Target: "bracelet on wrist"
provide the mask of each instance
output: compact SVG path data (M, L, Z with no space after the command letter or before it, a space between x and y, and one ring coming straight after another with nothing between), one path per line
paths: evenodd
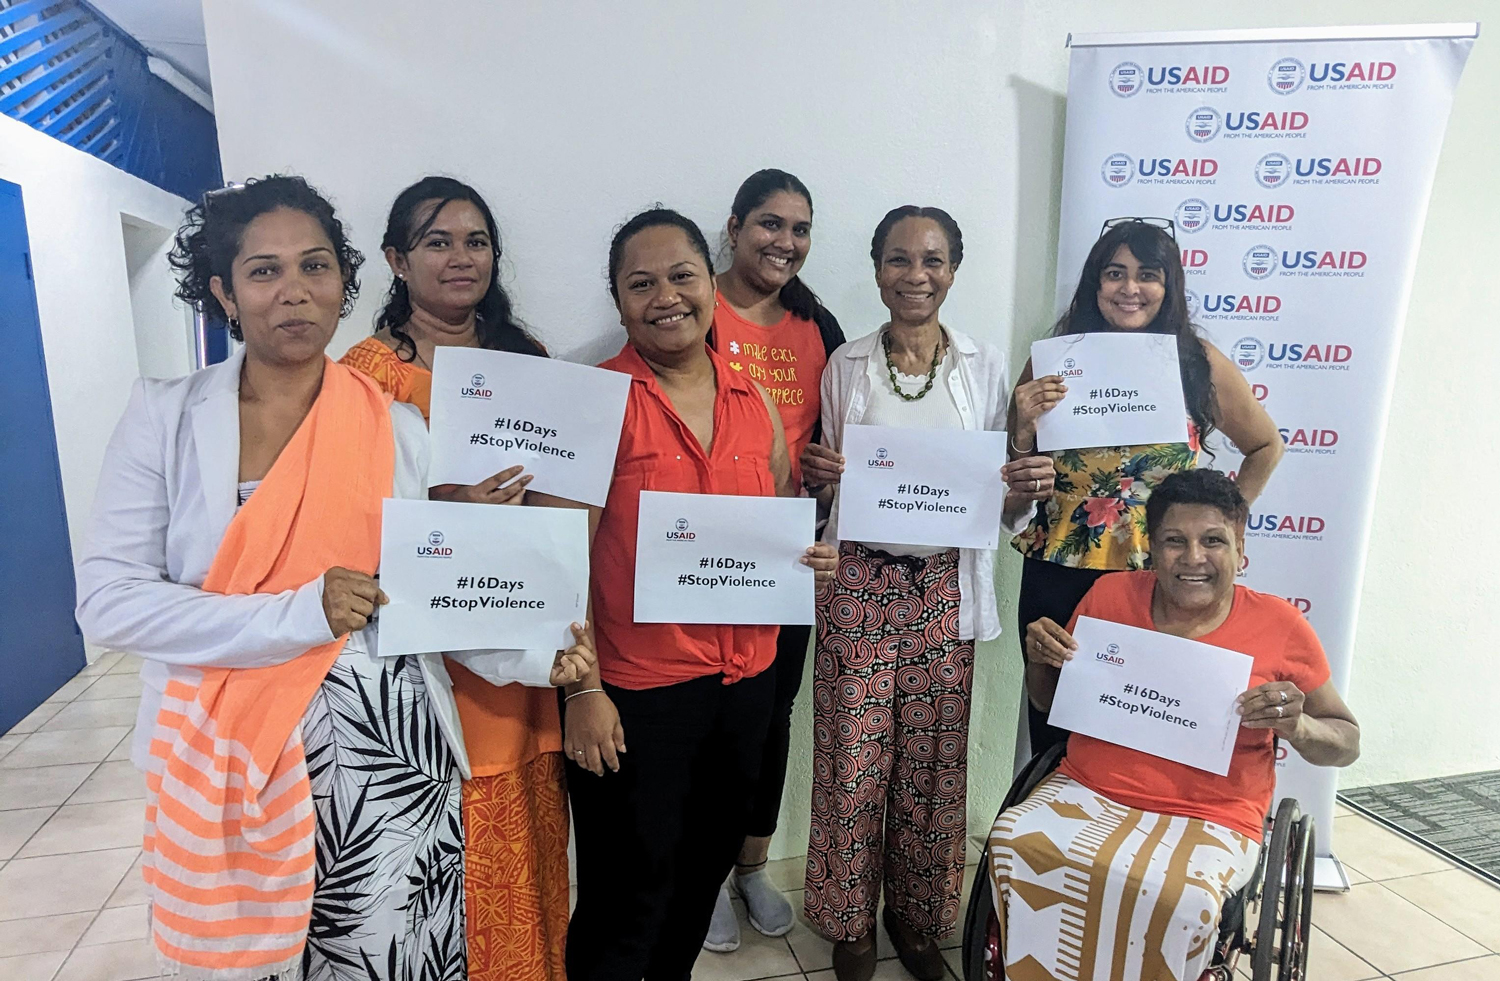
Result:
M569 701L583 694L596 693L604 693L604 689L600 688L588 688L565 696L565 702Z

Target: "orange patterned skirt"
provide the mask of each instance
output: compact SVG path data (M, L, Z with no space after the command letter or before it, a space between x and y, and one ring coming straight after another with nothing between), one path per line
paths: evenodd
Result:
M564 950L569 916L568 815L562 754L548 751L515 770L489 777L478 777L463 784L462 816L465 828L465 887L469 957L470 981L565 981Z

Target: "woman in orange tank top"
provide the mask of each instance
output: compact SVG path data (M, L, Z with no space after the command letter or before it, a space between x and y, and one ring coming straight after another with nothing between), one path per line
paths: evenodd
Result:
M462 786L469 977L474 981L561 981L569 901L568 822L557 695L550 689L493 685L451 660L447 661L474 776ZM414 405L429 416L433 352L436 346L468 346L548 356L514 317L510 300L498 279L500 244L495 220L485 201L472 187L450 178L428 177L403 191L393 204L382 246L394 277L374 335L351 348L340 361L368 374L397 399ZM566 502L525 492L530 479L518 465L473 486L432 487L433 499L486 503L570 506Z
M711 344L732 369L765 387L783 422L795 490L802 494L801 453L820 436L820 380L829 357L846 339L837 320L799 276L812 246L813 206L810 191L798 177L778 169L763 169L747 177L735 194L724 234L732 262L717 278L717 298ZM771 838L776 831L787 769L793 704L802 683L812 626L782 624L777 640L775 701L748 831L731 878L720 891L705 948L717 952L734 951L740 944L739 920L731 903L731 887L743 897L748 921L761 934L776 937L791 932L795 911L765 869Z

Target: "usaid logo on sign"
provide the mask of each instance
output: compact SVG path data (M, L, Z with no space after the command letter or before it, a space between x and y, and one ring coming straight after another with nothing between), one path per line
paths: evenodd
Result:
M1110 74L1108 80L1110 90L1117 96L1126 98L1136 95L1144 88L1145 74L1138 64L1131 62L1124 62L1114 67Z
M1266 513L1252 513L1249 517L1246 526L1246 537L1312 541L1321 539L1326 527L1326 521L1322 516Z
M695 540L696 534L690 530L689 521L684 518L680 518L675 521L674 529L667 532L666 539L670 541L690 541Z
M879 468L884 469L893 468L895 465L894 461L889 459L888 451L885 447L881 447L876 450L876 457L867 461L868 468Z
M1201 311L1201 299L1198 293L1190 289L1185 289L1184 293L1190 319L1197 319Z
M1124 657L1120 654L1120 650L1117 644L1109 644L1104 652L1096 652L1096 659L1103 662L1116 666L1124 666L1126 662Z
M1195 233L1207 226L1209 219L1209 206L1205 201L1195 198L1190 198L1180 203L1175 212L1174 221L1178 229L1188 233Z
M1190 113L1186 122L1186 131L1188 136L1196 142L1203 143L1209 142L1218 135L1223 125L1223 119L1218 111L1210 107L1199 107Z
M1289 95L1298 91L1307 80L1307 71L1305 65L1297 58L1287 57L1279 60L1271 66L1268 72L1268 84L1271 90L1279 95Z
M1256 280L1264 280L1274 275L1277 269L1277 260L1276 251L1273 247L1265 245L1256 245L1247 251L1242 262L1242 267L1247 276Z
M1115 188L1125 187L1130 184L1133 176L1132 159L1129 155L1121 153L1112 154L1106 158L1101 168L1101 178L1107 186Z
M427 540L428 544L424 546L418 546L416 552L419 557L432 558L451 558L453 554L453 548L444 546L444 534L439 530L435 530L429 533Z
M1259 367L1265 360L1265 346L1258 338L1251 336L1245 336L1236 341L1231 350L1231 356L1234 362L1242 372L1247 372Z
M1255 177L1260 186L1270 189L1277 188L1284 185L1290 178L1292 170L1291 160L1285 155L1278 153L1272 153L1264 156L1258 161L1255 167Z
M469 386L460 388L460 393L462 398L489 400L494 392L485 386L485 375L477 373L472 376Z

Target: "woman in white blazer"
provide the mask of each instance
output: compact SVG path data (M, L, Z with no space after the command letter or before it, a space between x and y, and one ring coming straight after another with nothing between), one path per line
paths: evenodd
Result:
M967 737L975 642L999 636L1000 628L993 583L994 551L838 540L838 483L845 462L841 452L847 424L915 429L1002 430L1007 406L1007 368L1002 351L940 323L939 313L964 254L958 224L942 209L907 206L889 211L874 232L871 255L889 322L870 335L848 342L832 353L821 382L822 442L803 451L804 480L833 498L824 539L841 550L833 587L819 602L814 678L814 783L804 914L834 945L833 966L839 981L869 981L876 967L875 915L884 886L884 924L905 967L921 981L935 981L946 974L937 944L958 922L964 858ZM1044 459L1009 463L1001 469L1009 490L1002 522L1012 531L1026 523L1039 491L1050 491L1051 478Z
M171 259L182 275L178 296L224 314L244 348L225 362L177 379L139 381L106 452L88 547L79 565L77 619L90 642L142 656L144 686L131 755L137 766L148 770L163 694L174 681L195 684L205 668L249 669L283 665L347 632L348 640L303 715L300 727L317 815L318 884L337 883L341 895L325 902L315 891L301 964L308 978L352 978L417 976L423 963L441 965L440 977L465 977L459 778L468 768L442 656L377 659L375 609L385 599L374 577L339 567L285 592L231 595L202 588L238 509L249 499L311 410L333 365L322 352L357 291L358 252L349 244L330 204L298 177L271 177L208 195L190 214ZM562 684L584 674L594 658L585 646L565 652L473 652L466 656L495 683ZM421 416L411 405L388 405L395 460L391 484L394 497L427 498L428 434Z

